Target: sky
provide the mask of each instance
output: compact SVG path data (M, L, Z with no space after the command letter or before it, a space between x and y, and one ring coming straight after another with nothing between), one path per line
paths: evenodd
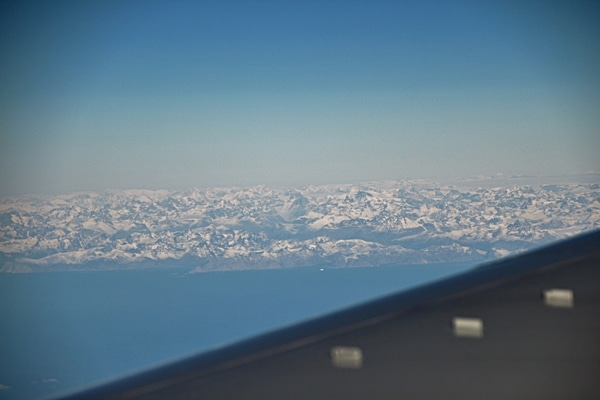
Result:
M23 1L4 1L0 6L0 196L134 188L159 189L243 185L296 185L398 179L444 179L497 174L550 176L600 170L600 4L592 1L283 1L73 1Z

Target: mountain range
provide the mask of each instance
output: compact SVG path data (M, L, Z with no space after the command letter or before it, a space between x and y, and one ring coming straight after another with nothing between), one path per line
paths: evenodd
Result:
M386 181L357 184L335 184L280 188L264 186L196 189L175 191L161 190L120 190L47 196L24 196L0 198L0 272L23 272L181 266L195 272L221 270L307 266L345 267L448 262L482 262L513 254L580 233L600 228L600 185L596 183L529 184L524 179L508 179L501 181L486 180L452 181L441 183L426 181Z

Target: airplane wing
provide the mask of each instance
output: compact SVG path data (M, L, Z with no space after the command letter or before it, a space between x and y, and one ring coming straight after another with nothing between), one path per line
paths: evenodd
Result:
M64 399L337 399L458 399L475 398L498 399L579 399L600 398L600 230L538 250L484 265L454 277L392 295L233 345L69 396Z

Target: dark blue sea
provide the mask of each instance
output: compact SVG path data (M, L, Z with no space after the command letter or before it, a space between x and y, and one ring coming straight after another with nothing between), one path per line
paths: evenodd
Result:
M72 272L25 274L0 274L0 399L37 399L62 394L237 341L244 338L337 310L360 302L451 275L470 268L472 264L454 263L450 264L405 265L342 269L300 268L222 272L191 274L180 268L94 272Z

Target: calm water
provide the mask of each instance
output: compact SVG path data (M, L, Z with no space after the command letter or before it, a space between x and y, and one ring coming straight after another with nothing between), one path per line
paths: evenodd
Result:
M471 264L446 264L340 269L300 268L280 270L218 272L190 275L179 269L52 273L42 274L0 275L0 399L35 399L73 390L219 346L253 335L423 283L467 269Z

